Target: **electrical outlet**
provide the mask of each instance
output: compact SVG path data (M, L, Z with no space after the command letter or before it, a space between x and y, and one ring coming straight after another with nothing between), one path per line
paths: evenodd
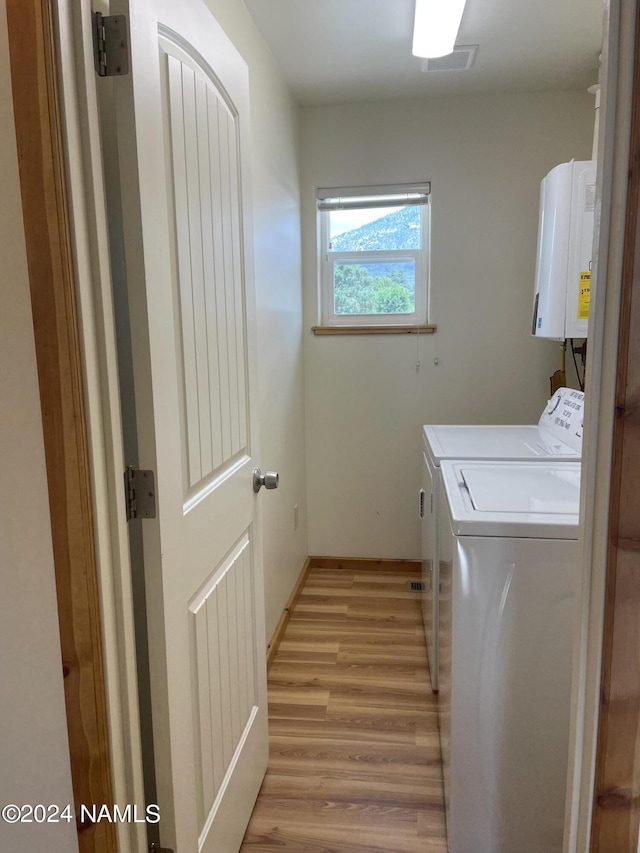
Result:
M294 524L294 531L298 529L299 519L299 505L296 503L294 506L293 516Z

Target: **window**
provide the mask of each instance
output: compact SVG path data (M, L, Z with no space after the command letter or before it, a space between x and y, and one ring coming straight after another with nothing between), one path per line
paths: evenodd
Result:
M318 191L321 243L321 262L322 322L325 326L413 326L427 323L427 300L429 221L429 183L408 186L326 189Z

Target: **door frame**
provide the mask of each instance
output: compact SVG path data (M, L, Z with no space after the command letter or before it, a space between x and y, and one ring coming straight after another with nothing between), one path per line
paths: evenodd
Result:
M640 291L640 280L629 277L629 235L626 223L628 206L632 211L634 203L630 165L638 154L629 150L632 138L632 104L637 116L638 87L633 84L640 70L640 49L636 41L638 0L604 0L606 27L602 60L603 94L598 152L597 218L600 228L594 277L596 284L589 340L582 475L584 486L581 497L580 586L578 593L578 628L574 658L573 702L564 845L564 853L581 853L614 850L621 853L636 853L638 841L637 825L634 840L620 847L620 827L629 828L630 809L603 787L596 774L601 775L604 733L599 727L602 709L601 697L607 690L607 660L623 663L622 646L617 644L613 657L608 653L616 619L625 615L622 600L614 601L615 566L610 545L614 534L615 509L624 471L615 463L614 438L618 429L620 394L616 388L626 355L618 351L623 342L621 321L625 302ZM613 816L598 847L593 833L604 796L610 801L608 810ZM636 697L635 716L617 723L623 726L628 745L634 742L630 728L640 720L640 696ZM640 501L627 492L627 502L638 513ZM640 600L635 601L635 619L640 621ZM640 434L636 434L635 441L640 451Z
M105 702L101 628L95 562L95 538L87 457L88 450L81 369L70 232L61 148L61 129L50 8L45 3L7 1L7 16L18 157L42 413L63 668L63 680L76 817L81 803L113 803ZM77 824L79 850L115 850L113 828ZM88 692L95 698L87 703Z
M72 781L76 816L80 805L136 804L144 812L133 614L123 481L124 461L103 183L92 50L82 36L90 26L91 0L6 0L11 70L24 223L45 446ZM101 823L78 825L78 842L80 853L141 853L148 848L145 823Z
M65 688L75 802L143 802L128 541L120 481L123 467L116 351L106 239L107 234L98 129L87 118L96 107L92 56L87 55L80 35L90 12L88 0L6 0L22 192L51 505L63 661L82 659L83 690L68 671ZM621 803L603 783L609 768L604 747L609 727L625 725L635 744L640 720L640 696L622 723L614 705L608 702L608 685L625 662L619 632L640 623L640 593L625 602L616 593L616 561L625 547L618 538L609 543L609 523L619 520L620 495L628 496L628 467L619 462L640 454L640 433L630 429L637 415L627 398L638 379L634 329L618 337L619 307L637 311L640 269L632 262L637 208L631 207L625 240L619 227L627 193L637 207L638 172L627 173L631 83L635 68L634 121L637 142L640 92L640 45L629 42L629 26L635 31L636 0L611 0L608 72L616 74L617 111L611 107L601 137L605 174L612 178L612 196L603 208L598 280L609 284L595 293L604 320L595 324L588 366L591 397L585 430L587 488L583 498L583 581L576 704L579 709L569 784L570 803L566 849L572 853L612 849L613 840L637 828L637 813L627 798L606 822L596 815L606 803ZM146 850L144 825L122 824L116 826L118 850ZM116 837L104 838L91 828L79 833L80 850L116 851ZM600 718L601 663L606 697ZM616 464L610 450L616 420ZM623 551L638 563L638 550ZM597 778L594 759L600 745ZM637 494L628 497L638 508Z
M601 524L600 556L605 567L600 678L598 697L593 794L591 804L590 853L606 853L610 850L635 852L639 846L640 814L640 652L640 498L637 487L640 468L640 257L640 7L635 3L626 8L620 23L619 86L630 106L618 131L628 146L617 165L626 165L623 176L626 194L625 203L619 205L619 231L622 245L616 261L616 289L619 293L615 342L611 340L607 351L613 372L609 387L600 389L602 398L606 399L610 424L607 430L609 441L609 505L594 516L594 528ZM615 135L611 142L613 148L619 148L619 140Z

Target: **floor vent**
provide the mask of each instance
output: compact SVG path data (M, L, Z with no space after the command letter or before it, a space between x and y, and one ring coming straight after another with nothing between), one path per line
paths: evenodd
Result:
M406 586L408 592L425 592L425 586L423 582L409 581Z

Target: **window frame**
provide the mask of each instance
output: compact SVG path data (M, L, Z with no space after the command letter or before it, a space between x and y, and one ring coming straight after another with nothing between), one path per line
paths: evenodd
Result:
M385 326L411 327L428 323L428 310L430 227L430 184L423 183L414 185L337 188L318 191L317 212L319 220L320 241L319 270L321 323L327 327L354 326L368 327ZM415 268L415 310L409 313L357 314L335 314L334 269L336 263L359 261L366 263L386 260L414 262ZM374 207L373 197L384 199L385 195L389 198L381 203L380 207L418 206L420 210L420 248L372 251L330 251L329 246L330 216L333 210L348 206L352 209L364 209ZM420 193L423 198L415 202L400 200L394 204L391 197ZM344 199L344 205L323 209L321 205L325 199Z

